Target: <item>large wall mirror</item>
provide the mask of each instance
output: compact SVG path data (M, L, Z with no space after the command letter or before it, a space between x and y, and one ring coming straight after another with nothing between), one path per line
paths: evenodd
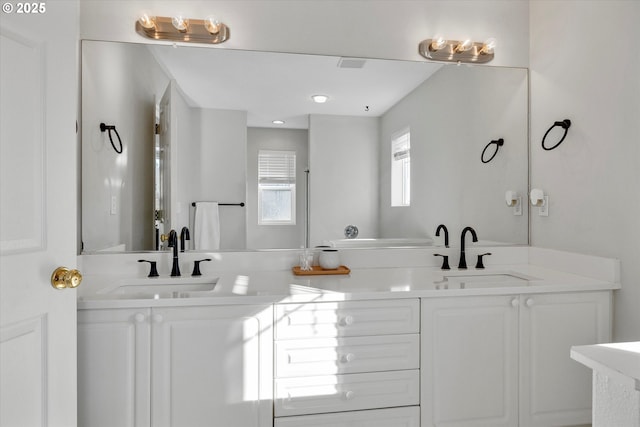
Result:
M190 249L197 242L212 242L208 250L278 249L327 244L338 246L410 246L443 244L434 234L438 224L447 224L454 245L461 229L468 225L476 229L481 244L528 244L528 75L526 69L461 65L244 51L216 48L82 41L82 253L162 250L160 236L187 226L191 234ZM505 192L512 191L522 196L521 210L506 205ZM490 144L484 159L496 155L485 164L480 157L488 143L502 139L503 145ZM325 103L315 103L311 97L318 94L329 96Z

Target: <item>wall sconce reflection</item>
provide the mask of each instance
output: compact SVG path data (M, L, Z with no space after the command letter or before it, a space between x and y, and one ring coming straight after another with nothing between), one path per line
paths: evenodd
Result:
M478 42L474 42L468 39L463 41L451 40L446 40L441 37L435 37L432 39L426 39L419 43L419 53L424 57L431 60L448 62L469 63L485 63L491 61L494 57L494 52L496 45L496 41L493 37L482 43Z

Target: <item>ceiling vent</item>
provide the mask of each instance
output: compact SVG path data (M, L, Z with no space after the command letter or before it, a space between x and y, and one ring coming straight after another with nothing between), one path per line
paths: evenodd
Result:
M338 67L341 68L345 68L356 69L363 68L366 62L366 60L365 59L357 58L346 58L342 57L338 62Z

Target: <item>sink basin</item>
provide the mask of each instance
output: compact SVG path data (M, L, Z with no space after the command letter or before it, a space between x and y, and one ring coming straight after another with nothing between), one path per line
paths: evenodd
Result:
M516 282L529 281L529 279L521 277L516 275L504 273L505 274L488 274L484 275L480 274L474 274L462 275L464 274L446 275L444 276L450 281L479 282L491 282L495 283L512 282Z
M156 299L165 298L178 298L201 297L209 296L211 292L215 289L218 279L209 277L203 278L184 277L186 278L131 279L124 281L118 286L107 291L108 294L117 296L121 298L152 298Z
M443 278L451 285L458 286L462 289L469 288L484 288L510 286L528 286L530 282L537 279L533 277L518 274L503 272L505 273L494 273L458 272L443 275ZM453 288L450 286L447 288Z

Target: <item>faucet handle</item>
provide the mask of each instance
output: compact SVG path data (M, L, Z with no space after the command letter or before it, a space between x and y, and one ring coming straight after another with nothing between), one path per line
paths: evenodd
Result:
M200 270L200 263L204 261L210 261L213 259L209 258L205 258L207 259L195 260L194 262L194 266L192 274L192 276L201 276L202 274Z
M483 257L487 255L491 255L491 253L483 253L485 254L480 254L478 255L477 262L475 268L478 269L483 269L485 268L483 262Z
M153 261L141 259L137 261L140 262L148 262L150 265L150 271L148 275L148 277L158 277L159 275L157 269L157 265L156 261Z
M450 270L450 268L447 255L438 254L434 254L434 256L439 256L443 257L443 262L441 268L443 270Z

